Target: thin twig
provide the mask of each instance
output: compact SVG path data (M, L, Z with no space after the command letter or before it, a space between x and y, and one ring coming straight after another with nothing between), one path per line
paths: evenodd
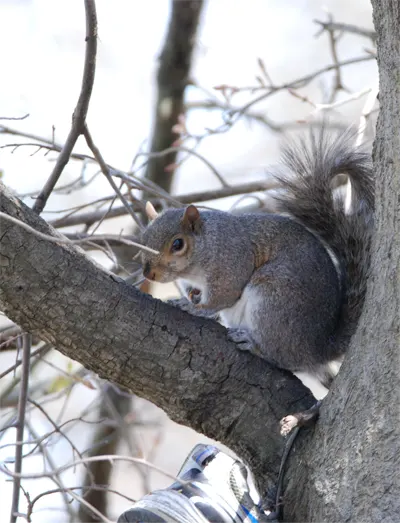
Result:
M0 374L0 379L1 379L10 373L14 371L22 364L23 360L19 360L15 364L11 366L1 373ZM48 349L52 346L48 344L44 344L44 345L40 347L33 352L32 351L31 358L32 358L42 353L47 349Z
M66 510L68 513L72 522L76 516L75 512L71 506L67 493L65 492L65 488L62 482L61 475L56 472L55 473L57 466L49 450L47 449L45 444L40 439L38 434L34 428L31 423L27 423L27 427L34 439L39 440L37 445L42 453L44 459L47 463L53 473L51 480L58 486L66 508ZM29 521L31 503L28 501L28 508L27 512L28 520Z
M72 125L67 139L54 167L53 171L35 202L33 210L39 214L43 211L47 201L57 182L64 168L68 162L72 151L79 136L83 131L94 81L96 64L97 40L97 21L95 0L85 0L86 26L86 47L85 60L81 91L79 97L72 119Z
M87 242L89 240L87 238L74 240L71 240L64 236L60 237L51 236L43 233L31 227L25 223L3 212L0 212L0 218L3 218L17 225L40 238L44 239L53 243L64 244L79 244L83 242ZM153 254L159 254L159 252L146 246L140 244L136 242L128 240L120 236L116 235L114 237L115 240L119 239L120 242L125 244L139 248L147 251ZM103 239L108 240L106 239L112 238L112 235L104 235L104 237L97 235L97 240Z
M145 178L139 178L133 173L126 174L120 169L118 169L109 164L107 164L108 169L114 177L119 177L125 180L135 187L136 189L145 191L158 197L161 197L167 199L170 197L169 193L164 190L154 182ZM38 147L58 152L62 151L63 146L54 143L46 138L17 130L12 128L0 125L0 134L3 133L18 136L35 140L43 143L33 144L28 143L12 144L15 147L30 146L34 145ZM97 162L96 158L87 154L77 153L71 153L70 158L75 160ZM22 195L25 197L38 194L38 190L35 192ZM147 162L143 162L145 163L136 170L139 170L145 166ZM1 148L9 147L6 145L0 147ZM60 191L65 187L60 187Z
M105 176L115 192L119 197L124 206L128 212L132 217L140 229L143 229L143 225L138 218L125 198L122 194L118 187L115 183L110 173L110 169L104 160L98 148L94 143L88 128L85 124L83 133L88 146L99 164L102 172Z
M85 506L92 512L102 521L105 523L114 523L114 522L105 516L92 505L89 503L82 497L76 494L71 490L67 489L65 489L65 493L66 492L77 501L81 504Z
M42 405L31 399L26 400L35 407L41 412L53 427L55 431L59 433L70 445L73 452L77 454L81 460L84 459L82 453L78 449L69 436L67 436L65 432L61 430L60 426L56 423L43 407ZM87 470L88 475L90 475L91 479L94 479L89 467L86 463L82 463ZM74 453L73 456L75 458Z
M292 122L282 123L282 124L275 122L269 118L264 114L260 112L247 112L244 116L250 120L254 120L260 123L264 124L274 132L280 132L287 129L291 127L296 127L296 123ZM216 99L217 100L206 100L191 102L187 102L185 105L186 112L195 109L206 109L204 110L220 109L226 111L236 111L240 109L226 104L227 103ZM31 145L37 145L36 143Z
M29 117L29 113L26 114L20 117L6 117L4 116L0 117L0 120L23 120Z
M30 358L31 338L30 334L23 334L22 371L20 393L18 405L18 413L16 427L17 428L16 439L17 443L22 443L24 440L25 416L28 397L29 377ZM15 455L15 463L14 470L15 474L13 482L13 490L10 523L15 523L17 519L20 493L21 480L20 476L22 469L23 446L20 444L16 446Z
M31 354L30 361L30 374L34 370L41 361L41 357L47 354L53 348L51 344L46 344L41 347ZM1 391L0 398L0 405L5 407L8 402L9 404L9 397L16 387L17 387L21 380L21 376L17 376L13 378L13 379L4 390ZM22 360L21 362L17 362L15 366L11 367L1 374L0 378L12 371L14 367L22 364ZM31 359L35 356L39 356L33 360ZM32 388L31 391L32 394Z
M117 461L124 461L143 465L164 475L168 478L176 482L177 477L169 473L163 469L143 459L130 456L118 455L103 455L99 456L96 456L79 459L73 461L56 469L57 474L76 467L76 466L81 464L99 461L108 460L112 462ZM53 473L46 472L46 471L39 473L30 473L24 474L10 471L7 467L0 463L0 471L10 477L18 477L21 479L38 479L47 477L51 477Z
M223 187L230 187L218 171L206 158L196 151L192 149L182 146L176 147L170 147L159 152L144 153L144 152L139 153L138 156L146 156L151 159L152 158L157 158L165 156L171 153L186 152L196 157L202 161L213 173L218 179Z
M323 30L330 31L340 31L354 34L368 38L375 42L377 36L375 31L362 28L354 25L334 22L330 20L326 22L314 19L314 23L319 24Z
M92 485L87 487L80 485L75 487L68 487L67 489L68 491L75 490L85 490L89 489L107 491L105 492L115 494L123 498L132 503L134 503L136 500L116 490L110 489L108 485ZM39 494L34 498L32 500L30 504L32 509L31 512L32 514L34 504L40 499L45 496L50 495L57 493L63 493L64 488L58 488L56 489L48 490Z
M340 63L338 57L337 47L338 37L335 33L335 29L330 28L326 30L328 33L330 46L333 62L335 66L335 77L334 84L331 95L329 101L331 103L333 103L336 97L337 93L341 90L345 89L342 80ZM329 15L329 22L333 23L333 19L332 15Z
M275 189L279 187L279 183L272 178L264 181L254 182L245 184L235 185L214 190L204 191L196 193L189 193L177 196L179 207L191 203L200 203L253 192L263 192L271 189ZM56 228L66 227L83 224L89 226L101 219L104 215L104 211L99 210L63 217L48 223ZM111 209L108 213L107 218L114 218L126 214L126 207L118 207ZM162 203L160 199L151 199L150 201L157 210L162 209ZM140 212L141 210L134 202L132 205L133 210Z
M207 131L212 134L216 134L226 132L231 127L243 116L244 116L251 107L281 91L291 89L297 89L305 86L320 75L333 70L337 68L364 62L376 58L375 56L367 55L369 56L358 57L343 61L337 64L331 64L290 82L282 84L278 86L269 87L269 86L258 88L248 88L254 91L268 91L263 93L236 110L232 110L224 123L220 127ZM240 91L246 90L246 88L242 88L237 90Z

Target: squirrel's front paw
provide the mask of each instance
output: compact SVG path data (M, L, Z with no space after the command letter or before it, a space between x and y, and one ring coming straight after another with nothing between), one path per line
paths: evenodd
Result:
M228 339L238 344L238 349L245 351L249 351L255 353L257 348L253 340L251 339L249 331L244 329L232 328L228 328Z
M192 304L194 305L198 305L201 303L202 295L202 294L200 290L195 288L191 288L188 294L188 297Z

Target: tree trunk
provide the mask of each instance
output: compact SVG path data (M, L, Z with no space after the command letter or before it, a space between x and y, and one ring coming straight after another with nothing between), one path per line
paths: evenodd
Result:
M171 15L166 36L160 55L157 76L157 98L153 126L154 130L150 148L150 153L158 153L172 146L178 135L172 131L172 127L178 122L178 117L185 114L184 101L184 92L188 84L192 58L196 39L196 33L203 5L203 0L189 0L181 1L171 0ZM150 158L145 174L146 178L155 183L168 192L170 192L174 172L166 172L165 168L176 161L178 152L176 151L163 156Z
M400 113L400 3L396 0L373 0L374 21L378 36L378 61L380 77L380 112L374 151L374 161L376 172L376 230L373 248L373 264L364 313L355 339L332 389L324 402L318 425L298 442L298 451L293 453L287 476L285 503L285 521L373 522L394 522L400 520L400 471L399 402L400 306Z

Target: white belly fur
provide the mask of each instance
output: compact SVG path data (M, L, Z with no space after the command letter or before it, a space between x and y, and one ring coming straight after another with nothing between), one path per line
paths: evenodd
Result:
M219 311L221 322L225 327L234 328L251 329L253 324L253 318L258 302L257 290L245 288L240 299L232 307Z

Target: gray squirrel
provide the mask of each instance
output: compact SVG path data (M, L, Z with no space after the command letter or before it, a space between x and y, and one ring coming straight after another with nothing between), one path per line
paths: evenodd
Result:
M169 209L158 215L150 203L146 208L151 221L142 236L142 244L158 251L158 256L142 250L143 275L150 281L177 282L184 293L184 297L172 303L193 314L217 318L228 330L229 338L245 350L249 350L274 365L293 372L304 371L312 374L328 387L333 376L329 363L342 357L356 328L363 306L370 263L370 249L374 208L374 185L370 155L354 145L356 134L353 128L334 137L324 129L311 132L309 142L303 139L285 146L282 161L292 176L277 175L285 190L277 199L280 214L257 213L236 215L216 210L202 210L191 204L184 209ZM345 211L344 200L334 195L332 183L338 174L348 175L351 185L351 208Z

